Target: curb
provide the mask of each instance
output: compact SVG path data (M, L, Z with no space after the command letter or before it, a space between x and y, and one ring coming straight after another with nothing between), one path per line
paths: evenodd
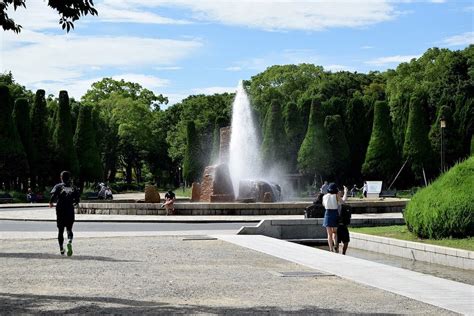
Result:
M226 220L220 219L212 220L208 219L198 220L184 220L174 219L144 220L135 220L131 219L117 220L106 220L84 219L75 220L75 223L79 222L92 223L204 223L202 224L209 223L258 223L262 220L248 219L240 219L242 220L232 219ZM5 221L20 221L43 222L56 222L56 219L20 219L4 218L0 218L0 220Z

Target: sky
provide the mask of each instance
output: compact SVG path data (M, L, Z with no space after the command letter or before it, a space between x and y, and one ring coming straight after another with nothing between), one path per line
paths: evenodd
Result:
M398 64L420 56L430 47L441 47L459 51L474 42L474 2L467 0L429 0L421 1L399 0L298 0L294 1L256 0L95 0L94 4L100 15L83 17L75 23L75 29L67 33L60 28L59 17L55 11L48 7L46 0L26 0L27 9L9 10L7 14L23 27L21 34L0 31L0 72L11 71L16 81L32 90L45 89L48 94L58 95L60 90L67 90L70 96L79 99L90 87L92 83L107 77L140 83L144 87L169 98L169 106L193 94L210 94L235 91L240 79L246 80L273 65L312 63L334 72L344 70L362 72L395 68Z

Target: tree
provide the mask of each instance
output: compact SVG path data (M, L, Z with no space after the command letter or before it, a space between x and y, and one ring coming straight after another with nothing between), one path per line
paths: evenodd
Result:
M327 133L324 127L324 118L321 112L321 100L319 96L316 96L312 102L308 126L306 134L298 154L298 167L305 175L319 175L324 178L330 175L331 161L331 148L329 142Z
M0 85L0 181L5 182L6 189L10 189L12 183L15 177L27 174L28 170L28 164L25 152L16 127L12 118L12 102L10 96L8 87L4 85Z
M31 157L29 157L31 163L30 167L32 186L33 187L38 183L41 189L43 189L45 185L45 180L50 172L51 163L50 162L50 152L49 133L47 124L48 116L46 105L45 94L45 90L37 90L32 108L30 113L31 129L32 142L33 144Z
M366 118L366 109L362 98L360 95L356 95L349 100L345 112L345 123L344 130L346 134L346 139L348 142L350 153L350 178L355 181L360 180L362 165L364 162L371 131L371 124Z
M200 173L199 150L199 141L198 136L196 130L194 121L187 121L187 130L186 147L183 165L183 177L187 180L189 184L195 181L199 178Z
M423 95L419 92L416 92L412 97L410 101L408 121L403 150L403 155L404 159L409 159L409 164L416 180L420 180L423 179L423 170L427 170L430 166L432 159L432 154L428 137L428 127L424 116L425 110L424 102L425 102Z
M32 159L33 155L33 144L32 140L31 127L29 115L30 110L27 98L20 98L15 101L15 104L13 114L13 118L16 126L23 146L26 154L29 166L31 166ZM23 189L26 190L28 183L28 177L25 176L23 179Z
M374 118L371 136L367 150L365 160L362 166L362 174L368 179L382 179L386 181L390 180L397 166L397 153L393 138L389 110L385 101L376 101L374 108Z
M278 100L273 100L266 116L266 121L261 151L262 153L262 159L267 166L274 164L281 166L286 165L287 155L287 144L282 115L281 105Z
M59 96L59 107L55 119L54 129L52 137L53 150L54 154L53 168L54 170L53 177L57 177L61 171L66 170L70 171L74 175L78 175L79 168L77 156L73 143L73 135L71 119L71 111L69 103L69 99L67 91L60 91Z
M337 183L341 183L342 181L346 180L349 169L350 163L350 153L348 143L345 136L344 131L342 120L340 115L333 115L331 116L326 116L324 126L327 132L328 137L331 148L331 157L332 155L331 164L331 178L335 180Z
M93 4L93 0L48 0L48 6L57 11L60 16L59 23L62 25L62 29L66 29L67 32L74 28L74 22L82 16L89 14L93 15L97 15L98 13ZM17 33L21 32L22 26L15 23L15 21L8 16L6 12L9 6L13 6L14 11L15 10L20 7L26 8L26 0L3 0L0 4L0 24L5 31L11 30Z
M284 109L283 117L284 116L285 131L287 138L287 150L286 150L289 166L290 172L297 172L297 163L298 151L304 138L305 134L306 127L302 123L302 118L299 111L296 103L292 101L289 101Z
M79 165L79 177L80 189L83 190L84 181L96 181L102 178L102 168L99 149L96 142L96 137L92 119L92 108L89 106L81 106L79 112L76 129L73 141L75 149L77 153Z

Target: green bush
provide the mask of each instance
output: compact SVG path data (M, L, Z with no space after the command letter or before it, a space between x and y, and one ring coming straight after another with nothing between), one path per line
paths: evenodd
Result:
M429 186L418 191L409 203L404 214L405 220L409 230L417 234L419 237L426 238L438 239L446 237L465 237L474 235L474 204L472 192L474 185L474 157L471 157L463 162L456 165L447 172L443 174Z

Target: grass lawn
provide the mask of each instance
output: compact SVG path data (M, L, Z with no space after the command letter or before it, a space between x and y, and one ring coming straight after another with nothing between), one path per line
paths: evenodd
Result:
M474 251L474 238L470 237L462 239L453 239L449 238L436 240L432 239L420 239L414 234L408 231L407 227L403 225L398 225L396 226L363 227L351 227L350 230L352 232L361 233L391 238L404 240L424 243L447 247L462 249L472 251Z

